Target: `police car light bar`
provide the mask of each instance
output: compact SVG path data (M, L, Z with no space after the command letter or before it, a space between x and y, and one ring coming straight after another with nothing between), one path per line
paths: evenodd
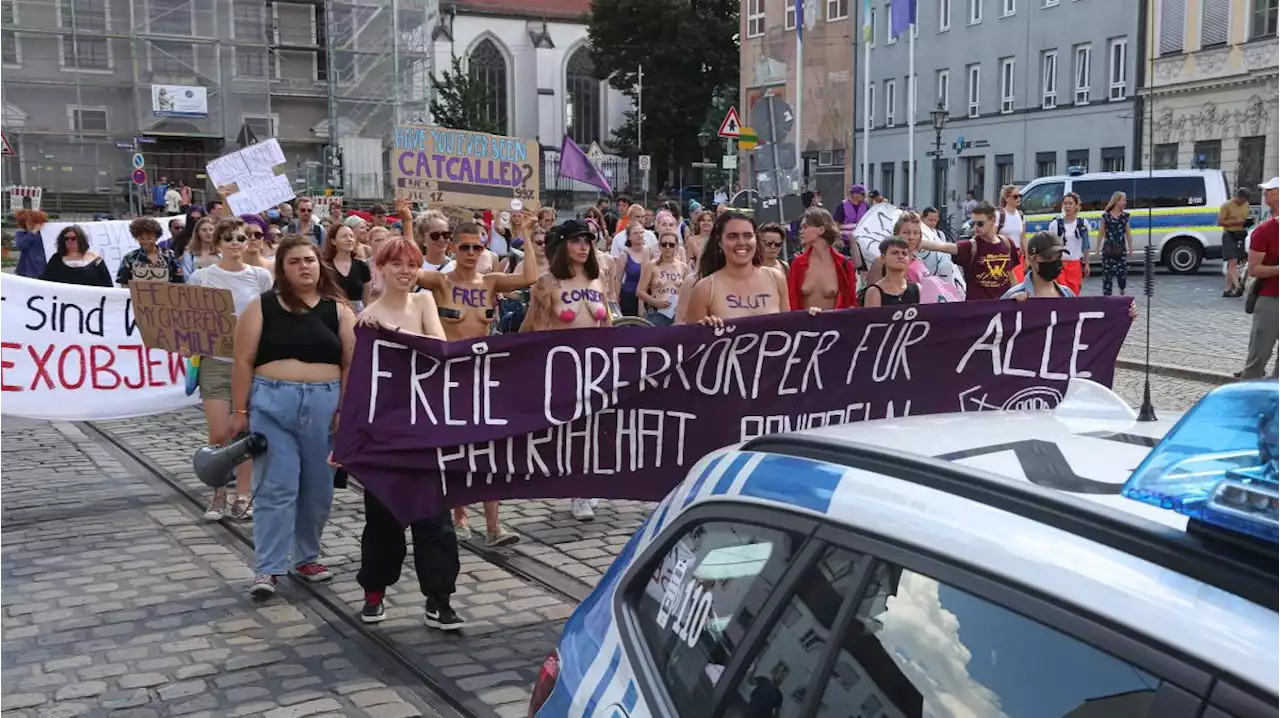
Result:
M1277 459L1280 454L1279 420L1280 382L1263 380L1223 386L1207 395L1187 413L1134 472L1121 491L1127 497L1167 509L1230 532L1252 536L1273 544L1280 543L1280 487L1277 476Z

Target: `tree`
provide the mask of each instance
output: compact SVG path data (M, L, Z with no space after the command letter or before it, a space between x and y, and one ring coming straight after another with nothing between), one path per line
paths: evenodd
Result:
M592 61L599 77L634 101L638 98L639 68L643 67L642 145L637 148L636 112L627 113L627 122L615 131L611 144L625 154L652 154L656 172L668 171L700 159L702 151L697 134L707 122L717 95L736 97L739 80L739 0L594 0L591 14L587 19Z
M504 134L499 123L489 116L488 109L493 99L494 89L464 68L460 57L454 54L451 59L451 69L440 73L440 79L432 77L433 97L429 103L434 124L442 127L494 134Z

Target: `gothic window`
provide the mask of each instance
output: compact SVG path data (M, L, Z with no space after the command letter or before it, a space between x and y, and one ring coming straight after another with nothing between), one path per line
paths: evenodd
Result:
M489 96L483 117L497 126L499 134L507 134L508 120L508 92L507 88L508 70L505 57L491 39L486 38L480 42L470 54L469 63L469 70L471 77L489 88Z
M601 111L600 81L594 76L594 66L591 61L588 50L585 46L580 46L570 57L566 70L566 91L565 95L566 117L566 131L577 144L584 146L600 139Z

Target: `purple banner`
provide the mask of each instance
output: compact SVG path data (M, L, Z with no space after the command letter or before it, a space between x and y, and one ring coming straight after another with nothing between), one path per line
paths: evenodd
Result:
M435 515L441 509L492 499L594 497L659 500L708 452L762 435L888 417L964 411L1053 407L1072 377L1087 377L1110 387L1117 356L1129 328L1128 299L1085 298L1016 302L977 302L849 310L812 316L798 312L741 320L719 330L701 326L580 330L518 334L451 343L361 328L343 404L334 456L404 521Z

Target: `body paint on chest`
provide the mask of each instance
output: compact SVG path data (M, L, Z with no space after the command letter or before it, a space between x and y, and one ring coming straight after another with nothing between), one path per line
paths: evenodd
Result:
M595 289L586 288L584 289L575 289L562 291L560 297L561 301L566 305L585 300L585 301L597 303L604 303L603 294Z
M468 288L453 286L451 288L451 296L453 303L475 308L486 308L489 306L487 294L487 290L483 288Z
M731 309L762 309L767 307L770 293L762 293L747 295L727 294L725 298L726 306Z

